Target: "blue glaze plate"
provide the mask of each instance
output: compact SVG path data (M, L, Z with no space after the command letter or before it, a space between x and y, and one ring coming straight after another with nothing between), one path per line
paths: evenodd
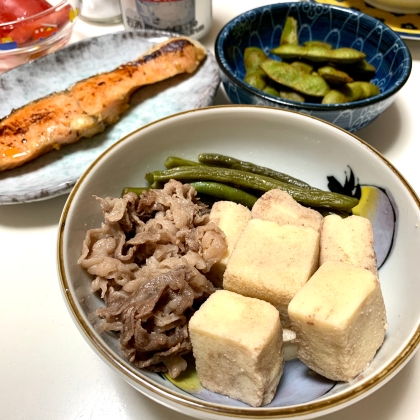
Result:
M129 110L124 113L118 123L90 139L82 139L76 143L49 153L18 168L0 173L0 204L13 204L47 199L69 192L82 174L101 153L121 138L144 125L175 113L211 105L220 81L218 66L210 52L195 74L183 74L159 83L141 88L132 96ZM137 58L156 43L166 40L171 34L159 31L115 32L114 33L84 40L0 75L0 119L10 114L12 110L50 94L64 90L76 82L102 72L110 71L124 63Z

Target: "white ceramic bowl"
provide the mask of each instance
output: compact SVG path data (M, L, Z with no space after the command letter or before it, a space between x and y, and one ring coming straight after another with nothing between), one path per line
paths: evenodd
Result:
M420 341L420 290L418 249L420 249L420 203L418 198L397 170L376 151L357 137L335 126L312 117L289 111L272 108L245 106L229 106L200 109L175 115L147 125L113 145L97 159L83 175L72 191L65 206L60 223L58 242L58 265L61 285L66 303L80 332L102 360L138 390L159 403L186 414L204 419L249 418L296 419L314 418L340 409L357 401L368 395L391 379L412 357ZM374 225L380 277L386 306L389 326L384 344L368 368L350 383L312 382L308 384L299 375L293 377L299 366L286 362L288 383L279 387L293 392L303 388L305 396L292 395L292 399L285 399L281 390L270 405L260 408L253 408L226 398L204 392L187 392L174 385L165 376L134 368L122 357L116 334L100 334L96 331L89 315L104 304L99 296L91 292L89 275L76 264L87 228L100 227L102 216L98 203L91 196L119 196L123 186L142 186L146 170L163 169L163 162L167 156L176 154L194 160L200 152L218 152L277 169L304 180L319 188L328 189L328 177L333 177L342 185L347 181L347 191L354 192L349 169L361 185L362 207Z

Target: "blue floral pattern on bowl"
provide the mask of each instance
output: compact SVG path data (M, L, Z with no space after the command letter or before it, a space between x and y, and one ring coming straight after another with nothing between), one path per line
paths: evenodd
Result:
M222 81L226 92L232 103L263 105L289 109L317 117L337 125L351 132L364 128L378 117L395 100L395 95L405 83L410 75L412 64L410 52L400 37L382 22L358 11L322 4L303 2L292 2L264 6L248 11L232 20L222 29L217 38L215 47L216 57L222 70ZM243 82L244 73L243 54L246 47L255 46L263 49L270 57L270 50L278 45L285 20L289 16L293 16L298 22L300 44L309 40L319 40L328 42L335 47L351 47L364 52L368 61L378 69L372 82L380 87L381 93L374 97L346 104L328 105L313 103L300 103L271 96Z

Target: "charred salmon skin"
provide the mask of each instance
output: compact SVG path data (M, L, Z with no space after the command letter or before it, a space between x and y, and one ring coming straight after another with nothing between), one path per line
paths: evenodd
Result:
M82 138L89 138L103 131L107 125L116 123L121 115L129 106L129 100L134 91L143 86L161 81L182 73L193 73L206 56L206 51L200 44L188 38L180 37L170 39L153 47L136 60L122 65L112 71L94 76L76 83L67 90L47 96L22 107L0 121L0 171L11 169L22 165L52 150L57 149L64 145L76 142Z

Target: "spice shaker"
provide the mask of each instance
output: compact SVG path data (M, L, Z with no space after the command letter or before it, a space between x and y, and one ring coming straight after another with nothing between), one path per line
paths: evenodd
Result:
M121 9L119 0L82 0L81 19L94 23L105 24L115 24L121 22L122 17L121 14Z
M160 30L178 33L195 39L199 39L208 33L210 29L212 20L212 0L120 0L123 22L124 26L126 30L136 30L151 29Z

